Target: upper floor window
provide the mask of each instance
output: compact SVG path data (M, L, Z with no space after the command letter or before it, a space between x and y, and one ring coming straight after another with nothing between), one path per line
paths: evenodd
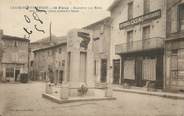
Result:
M52 50L52 56L56 55L55 54L55 50Z
M150 12L150 0L144 0L144 14L146 14Z
M14 46L15 47L17 47L18 42L15 41Z
M62 52L62 49L60 47L59 49L59 54L63 53Z
M128 19L132 19L133 17L133 2L129 2L131 3L128 3Z
M127 46L128 48L132 48L133 46L133 30L129 31L127 33Z
M143 41L145 39L149 39L150 37L150 26L145 26L147 27L143 27L143 31L142 35L143 37Z
M179 12L179 29L180 31L184 31L184 4L180 4L182 5L179 5L179 10L178 8Z

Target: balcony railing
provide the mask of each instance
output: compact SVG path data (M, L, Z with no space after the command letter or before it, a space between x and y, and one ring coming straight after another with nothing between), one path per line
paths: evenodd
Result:
M158 37L154 37L152 38L141 40L135 41L128 43L119 44L115 46L115 53L118 54L132 52L141 51L153 49L159 48L163 48L164 43L163 38Z

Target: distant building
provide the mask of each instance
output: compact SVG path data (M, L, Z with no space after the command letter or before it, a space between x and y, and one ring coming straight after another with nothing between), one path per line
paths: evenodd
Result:
M172 91L184 91L184 1L182 0L167 0L167 30L166 47L166 89Z
M3 32L4 31L0 30L0 81L1 81L3 74L2 70L3 72L2 67L2 63L3 49L3 45L2 47L3 43L2 45L2 39L1 41Z
M6 35L5 36L1 30L1 39L3 51L1 64L2 68L2 75L1 80L5 81L7 80L12 81L16 81L18 80L18 76L22 73L28 73L28 45L30 41L28 39L17 37Z
M112 60L111 64L113 67L113 84L119 84L140 87L144 87L150 83L154 83L154 87L161 89L164 87L164 57L164 39L166 34L165 23L166 18L165 17L165 7L164 0L115 0L113 4L108 8L111 13L111 17L112 21L111 26L111 60Z
M101 87L102 87L107 84L108 80L108 70L110 59L110 27L111 21L110 17L108 17L106 18L89 25L85 27L83 27L83 29L90 30L92 34L93 43L93 47L94 59L94 77L96 82L96 86Z
M43 48L38 49L33 51L34 53L34 61L32 65L33 69L33 75L36 81L37 80L48 80L50 78L53 82L57 83L58 82L62 82L64 77L64 72L65 64L66 54L67 40L65 39L63 39L62 42L58 43L58 44Z
M33 68L34 60L34 52L32 52L38 49L45 48L56 45L61 42L62 44L63 39L66 39L66 37L62 36L64 37L57 37L54 35L50 36L52 37L47 37L40 40L36 41L30 43L30 55L29 62L30 66L29 64L30 69L29 71L29 75L32 80L36 80L38 78L34 76L34 70L33 72L34 68L33 70L34 66Z

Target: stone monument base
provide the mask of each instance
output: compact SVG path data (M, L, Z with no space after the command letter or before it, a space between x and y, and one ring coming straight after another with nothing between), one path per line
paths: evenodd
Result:
M77 91L81 88L69 88L69 97L73 97L84 96L95 96L94 90L90 88L88 88L88 90L86 94L85 95L81 95L79 91Z

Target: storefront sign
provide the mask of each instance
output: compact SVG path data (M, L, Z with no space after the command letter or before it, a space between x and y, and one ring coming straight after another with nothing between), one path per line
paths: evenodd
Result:
M119 26L120 30L121 30L129 26L135 25L148 20L160 18L161 16L161 10L158 10L151 12L145 15L140 16L130 20L124 22L119 24Z

